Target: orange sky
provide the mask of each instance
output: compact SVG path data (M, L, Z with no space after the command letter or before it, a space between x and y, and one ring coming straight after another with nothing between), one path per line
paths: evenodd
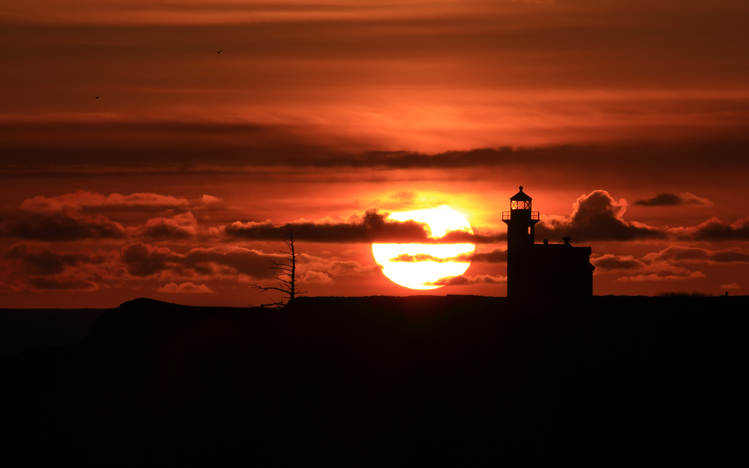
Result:
M749 72L746 2L583 0L529 1L490 0L377 2L366 0L163 1L127 0L33 0L0 7L0 37L7 46L0 55L0 174L6 187L0 197L0 261L5 263L0 282L0 306L112 305L137 295L193 303L242 305L264 301L246 285L258 280L225 249L277 252L279 242L224 237L222 229L235 221L349 223L371 210L390 211L448 204L465 213L478 231L496 233L504 229L497 216L521 182L549 220L571 217L577 199L603 189L627 210L617 213L624 229L642 222L662 235L624 239L580 238L608 260L596 273L597 293L653 293L676 290L745 292L749 263L740 255L748 251L746 175L748 170ZM326 261L310 260L307 271L332 272L327 278L310 273L308 289L312 294L409 294L376 271L366 242L302 243L302 250ZM178 255L149 274L134 274L124 250L136 244ZM478 283L440 288L437 293L504 294L504 284ZM221 249L208 268L197 268L185 258L195 248ZM467 276L504 275L504 262L474 262ZM170 236L150 237L148 227L159 223L177 226ZM504 248L502 242L478 245L478 253ZM674 195L651 203L644 201L662 193ZM721 221L702 228L694 227L714 217ZM127 204L112 203L120 193Z

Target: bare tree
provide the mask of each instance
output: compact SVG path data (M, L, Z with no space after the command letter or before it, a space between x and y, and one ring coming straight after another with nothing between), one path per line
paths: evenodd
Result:
M283 305L294 300L298 294L305 293L297 288L296 275L296 256L295 243L293 231L289 231L289 236L286 242L288 252L286 261L274 261L272 264L276 274L275 278L279 286L267 286L257 285L255 287L264 292L273 291L282 293L286 298L286 302L282 301L264 305L275 306Z

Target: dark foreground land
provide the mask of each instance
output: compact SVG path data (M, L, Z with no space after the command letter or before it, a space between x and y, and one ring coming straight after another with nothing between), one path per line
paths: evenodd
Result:
M560 460L608 465L623 462L746 462L747 377L749 297L692 298L598 297L585 304L518 307L502 299L450 296L397 298L304 298L283 310L196 308L139 299L107 311L66 311L65 319L49 310L44 323L74 321L64 338L49 339L52 347L29 349L2 357L3 426L12 434L3 439L3 459L18 459L11 466L283 466L483 466L505 461ZM4 312L6 342L18 327L18 313ZM17 338L4 350L22 350Z

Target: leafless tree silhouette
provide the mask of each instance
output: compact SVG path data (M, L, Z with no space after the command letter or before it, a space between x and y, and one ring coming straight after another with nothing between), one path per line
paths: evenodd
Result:
M275 278L279 286L268 286L256 285L256 288L264 292L273 291L282 293L285 297L286 301L281 301L268 304L264 304L264 306L281 306L294 300L298 294L305 293L297 288L296 273L296 256L295 241L293 231L290 231L286 243L288 252L286 261L273 261L273 268L277 273Z

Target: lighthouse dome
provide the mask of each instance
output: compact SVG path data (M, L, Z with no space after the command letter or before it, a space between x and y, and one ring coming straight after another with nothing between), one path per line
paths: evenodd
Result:
M512 201L530 201L533 199L523 191L523 186L519 186L519 191L509 199Z

